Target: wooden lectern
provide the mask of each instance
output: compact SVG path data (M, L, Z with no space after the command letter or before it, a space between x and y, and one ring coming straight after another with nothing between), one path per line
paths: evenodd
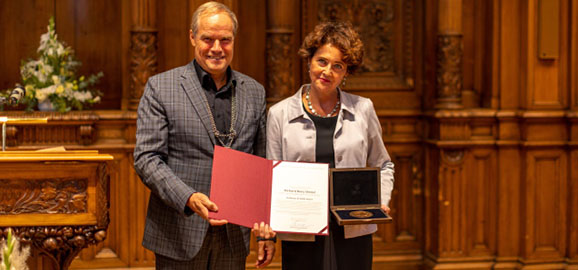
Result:
M113 159L112 155L98 153L98 151L64 151L52 152L30 151L8 151L0 153L0 238L6 238L7 228L11 228L24 244L29 244L52 259L59 269L67 269L74 258L81 250L91 244L95 244L104 240L109 222L109 176L107 162Z

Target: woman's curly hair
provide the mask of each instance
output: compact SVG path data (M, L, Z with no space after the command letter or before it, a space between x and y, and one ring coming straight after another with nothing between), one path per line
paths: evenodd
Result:
M363 42L361 40L358 33L355 31L350 23L333 21L335 22L324 22L317 25L305 38L298 53L302 57L308 60L310 60L318 49L326 44L331 44L339 49L343 55L343 60L347 67L348 74L352 74L359 68L362 63L364 52Z

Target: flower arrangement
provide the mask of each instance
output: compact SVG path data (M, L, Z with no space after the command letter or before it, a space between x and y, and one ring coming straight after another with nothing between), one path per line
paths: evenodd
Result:
M30 247L21 248L20 243L17 237L13 235L12 230L8 229L6 240L2 242L0 250L1 256L0 270L24 270L29 269L26 262L30 254Z
M102 71L95 75L77 77L76 70L81 64L75 57L72 48L67 46L58 40L55 30L54 17L49 19L48 32L41 35L40 41L40 45L37 50L39 57L38 59L32 59L22 62L20 70L23 85L26 91L26 94L20 103L26 104L28 112L32 110L37 106L48 103L48 106L52 106L56 111L65 112L75 109L81 110L87 106L100 102L101 92L91 88L103 75Z

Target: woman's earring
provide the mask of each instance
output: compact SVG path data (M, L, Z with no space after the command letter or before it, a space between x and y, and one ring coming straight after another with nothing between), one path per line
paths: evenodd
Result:
M343 89L346 85L346 77L344 77L342 81L342 87Z

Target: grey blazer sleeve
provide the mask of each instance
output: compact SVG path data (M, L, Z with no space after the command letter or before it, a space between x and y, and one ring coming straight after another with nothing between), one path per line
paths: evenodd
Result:
M195 190L186 184L178 177L174 173L167 164L168 150L168 138L169 124L164 105L160 100L159 95L159 89L160 85L157 77L152 77L147 84L138 108L138 113L136 137L136 144L134 154L134 167L144 184L166 204L184 215L188 215L193 214L189 211L185 211L186 203Z
M267 121L266 108L266 99L263 98L261 102L261 114L258 125L257 133L255 138L254 149L253 153L258 156L262 157L266 157L266 142L267 144L266 135L266 131L267 133L266 126Z

